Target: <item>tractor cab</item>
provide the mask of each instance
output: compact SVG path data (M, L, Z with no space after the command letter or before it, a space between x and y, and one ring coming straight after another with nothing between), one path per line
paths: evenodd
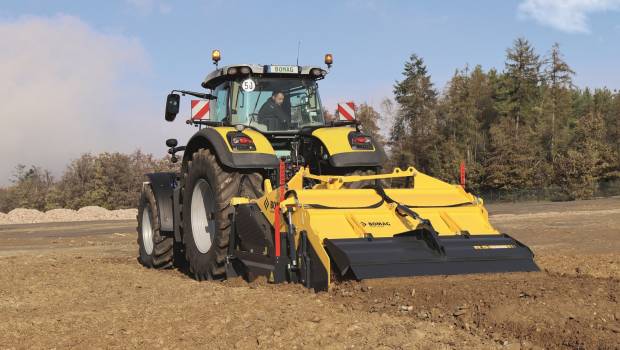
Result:
M321 126L325 124L321 102L319 97L317 80L323 79L328 72L320 68L309 66L275 65L233 65L220 68L208 75L201 86L211 90L212 97L209 120L229 125L245 125L263 133L288 134L296 133L304 127Z

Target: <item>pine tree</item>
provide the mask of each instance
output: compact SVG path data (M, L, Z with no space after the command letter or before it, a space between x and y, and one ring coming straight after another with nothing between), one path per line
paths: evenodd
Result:
M542 133L543 141L548 151L548 160L553 161L557 152L558 143L564 144L568 141L567 136L567 130L569 126L569 119L572 112L571 101L572 103L571 89L573 85L572 80L574 72L566 62L563 57L560 51L559 44L555 43L552 47L549 57L545 61L546 66L544 71L545 89L542 97L543 101L543 113L547 118L548 125L544 133Z
M513 119L515 126L515 131L514 136L515 140L519 139L519 133L521 125L527 125L531 126L534 122L535 116L535 109L539 94L540 70L541 63L539 57L535 52L529 41L523 38L519 38L515 40L513 47L507 50L507 60L505 64L505 71L502 81L503 85L498 108L502 114Z
M398 166L405 166L413 164L422 171L433 173L437 151L435 143L438 142L437 135L437 121L436 117L437 93L434 89L423 59L413 54L405 64L403 73L404 79L394 85L395 100L399 106L390 134L389 141L392 153L392 162Z
M486 172L486 185L491 188L504 189L529 188L533 186L540 186L550 181L548 165L544 160L544 156L538 141L537 132L540 110L539 104L540 98L540 73L540 60L533 48L527 40L520 38L514 41L514 46L507 50L505 72L497 78L496 102L495 106L498 116L489 128L489 153L485 160Z

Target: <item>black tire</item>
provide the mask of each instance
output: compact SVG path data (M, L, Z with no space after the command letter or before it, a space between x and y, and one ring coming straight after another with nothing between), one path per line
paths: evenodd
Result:
M236 170L225 167L219 163L215 155L208 149L201 149L192 155L191 159L184 168L182 179L182 208L183 236L186 258L189 264L189 271L198 280L219 279L225 277L225 261L227 253L231 224L230 217L234 208L230 205L230 199L235 196L243 196L251 198L257 198L262 196L262 176L258 173L246 170ZM192 222L192 213L198 214L202 212L207 213L206 218L202 219L198 215ZM199 198L203 199L202 208L200 202L195 202L196 207L192 207L193 201ZM201 224L206 224L203 232Z
M137 219L138 223L137 230L138 236L137 241L139 248L139 262L146 267L151 268L163 269L171 267L173 263L173 238L161 235L159 221L157 203L153 192L149 184L143 187L139 203Z

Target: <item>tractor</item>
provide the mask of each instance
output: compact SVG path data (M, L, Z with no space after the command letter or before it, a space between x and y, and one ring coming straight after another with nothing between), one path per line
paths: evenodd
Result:
M490 224L482 199L464 190L462 186L448 183L419 172L413 167L385 170L386 153L356 120L326 120L317 84L326 77L333 63L332 54L325 55L324 66L241 64L219 67L220 51L214 50L211 56L216 67L201 83L206 92L172 90L166 99L165 119L171 123L179 113L182 95L197 97L191 104L201 109L186 122L198 129L184 146L179 146L176 138L165 141L172 161L181 161L179 173L147 173L139 202L138 225L139 262L147 267L159 269L182 265L196 280L219 280L240 276L250 281L262 275L271 283L299 283L316 291L326 291L336 280L427 275L437 275L538 270L531 250L516 239L498 231Z

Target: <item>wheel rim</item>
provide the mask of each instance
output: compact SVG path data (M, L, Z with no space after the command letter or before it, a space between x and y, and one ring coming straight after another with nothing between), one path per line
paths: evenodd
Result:
M149 210L148 206L143 209L141 227L142 225L142 239L145 251L149 255L151 255L153 251L153 232Z
M197 249L202 253L207 253L211 247L215 234L215 222L213 219L213 194L210 186L205 179L199 179L195 185L192 193L191 206L191 217L192 235Z

